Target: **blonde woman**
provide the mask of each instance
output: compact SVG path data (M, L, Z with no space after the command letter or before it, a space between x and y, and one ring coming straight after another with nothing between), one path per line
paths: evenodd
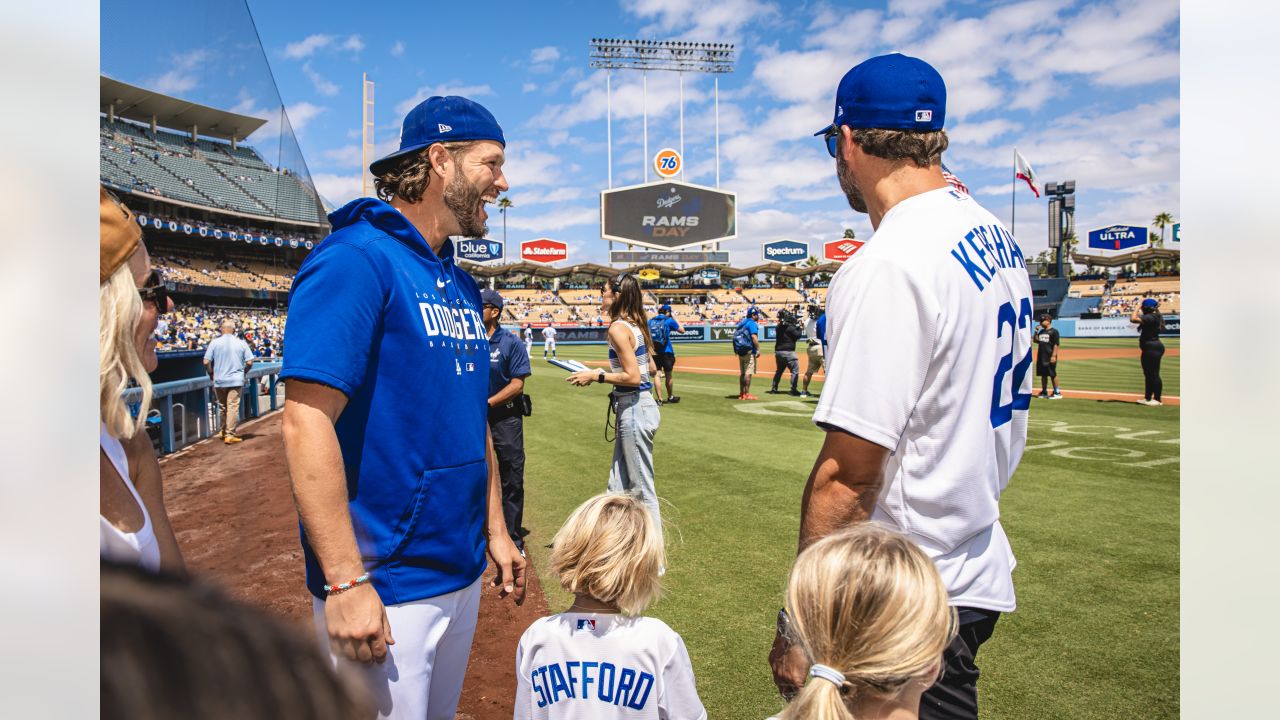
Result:
M135 564L149 571L185 574L183 561L164 507L160 471L156 456L143 427L153 391L148 373L157 367L154 335L159 315L171 310L171 302L157 274L151 268L140 228L131 212L104 188L100 188L100 554L116 562ZM132 379L142 390L141 409L135 418L121 396Z
M514 717L518 720L644 718L678 720L704 720L707 716L697 694L690 658L680 635L661 621L640 615L660 593L659 571L664 562L664 550L655 520L644 504L631 494L608 493L589 499L572 514L554 538L550 564L562 587L576 599L566 612L536 621L522 636L515 656L518 679Z
M911 720L919 717L921 696L939 676L943 653L956 631L956 614L948 605L948 593L932 561L907 538L868 522L819 540L799 555L789 578L785 611L779 617L780 630L803 650L811 665L805 685L778 718L785 720Z

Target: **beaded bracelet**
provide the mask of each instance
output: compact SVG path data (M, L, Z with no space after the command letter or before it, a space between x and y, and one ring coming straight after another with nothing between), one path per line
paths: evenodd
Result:
M371 580L368 572L348 582L332 585L327 584L322 587L328 596L336 595L367 583Z

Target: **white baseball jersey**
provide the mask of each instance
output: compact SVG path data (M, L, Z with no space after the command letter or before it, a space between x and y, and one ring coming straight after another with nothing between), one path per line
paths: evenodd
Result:
M523 329L523 337L524 341L527 346L531 345L533 341L533 332L531 328L527 327Z
M697 695L690 658L681 637L659 619L602 613L564 613L538 620L522 634L515 661L518 677L514 720L599 720L622 719L704 720L708 716Z
M896 204L883 218L873 238L833 277L827 300L828 375L814 419L818 424L843 430L889 449L884 483L871 518L908 535L935 561L954 605L1010 612L1016 606L1011 574L1016 562L999 520L998 499L1017 466L1025 447L1031 388L1032 293L1022 251L999 221L970 197L946 187L918 195Z
M554 345L555 342L556 330L553 326L549 326L543 329L544 344L550 345Z

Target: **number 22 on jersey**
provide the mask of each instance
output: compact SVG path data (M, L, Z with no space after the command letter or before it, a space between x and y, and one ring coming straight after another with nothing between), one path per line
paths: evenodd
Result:
M1029 298L1021 298L1016 311L1013 302L1006 302L999 307L997 322L997 337L1001 348L1008 346L1008 353L1002 356L994 374L990 417L992 427L997 428L1011 421L1013 410L1025 410L1029 408L1031 397L1029 384L1026 392L1022 392L1032 360L1031 337L1032 304ZM1002 404L1006 383L1009 387L1011 399L1009 403ZM1025 351L1015 365L1015 358L1023 346Z

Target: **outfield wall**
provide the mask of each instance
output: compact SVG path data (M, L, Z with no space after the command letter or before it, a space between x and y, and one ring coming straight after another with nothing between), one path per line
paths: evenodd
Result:
M1096 319L1074 318L1059 318L1054 320L1052 326L1057 329L1062 338L1138 337L1138 326L1130 322L1129 315ZM1164 319L1166 327L1161 336L1180 336L1180 315L1165 315Z

